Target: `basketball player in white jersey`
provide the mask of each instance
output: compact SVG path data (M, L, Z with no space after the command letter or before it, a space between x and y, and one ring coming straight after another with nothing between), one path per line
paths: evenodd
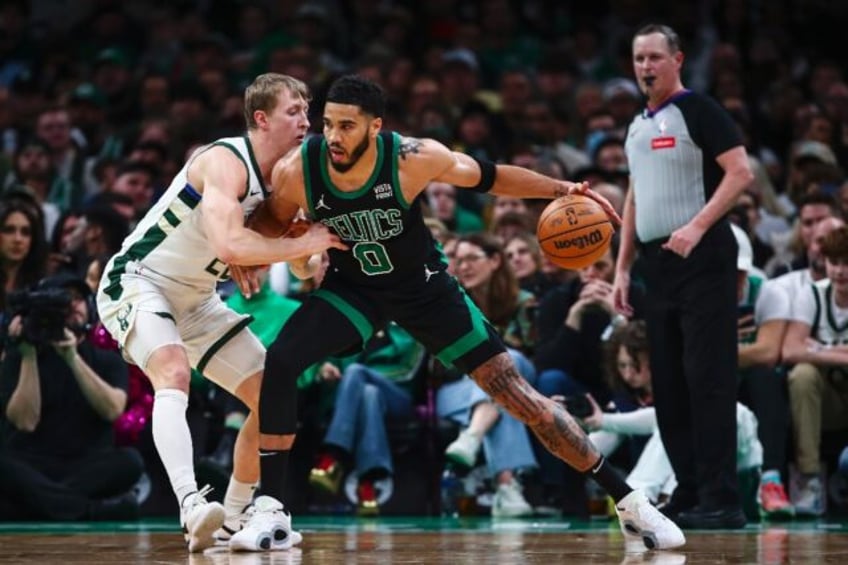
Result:
M283 156L302 143L307 131L308 89L301 81L273 72L259 76L245 91L246 136L221 139L196 151L174 179L166 192L125 240L120 252L106 265L96 299L101 318L127 358L144 370L155 390L152 426L154 442L181 508L181 522L190 552L201 551L215 543L214 533L249 504L259 476L257 408L265 351L258 339L246 327L251 318L238 315L224 305L216 293L216 283L228 277L227 263L260 265L289 260L345 246L319 222L312 225L298 238L266 238L244 227L245 218L268 194L272 167ZM235 445L233 473L222 505L205 499L209 487L198 490L194 472L192 442L186 416L191 366L244 402L252 411L241 430ZM290 531L290 520L281 548L300 541L300 534Z

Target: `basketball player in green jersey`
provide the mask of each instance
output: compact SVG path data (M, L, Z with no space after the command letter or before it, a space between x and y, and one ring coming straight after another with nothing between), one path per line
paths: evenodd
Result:
M614 499L628 539L652 548L673 548L686 542L681 531L649 503L643 493L632 490L614 473L562 405L540 395L518 373L499 336L446 270L446 261L423 222L419 196L429 181L436 180L475 191L526 198L554 198L578 191L598 200L614 222L620 221L608 202L583 185L553 179L519 167L494 164L451 151L436 141L381 132L385 96L378 85L360 76L345 76L332 83L323 114L323 137L313 137L276 165L272 176L273 194L255 213L249 225L265 235L277 233L303 208L313 221L327 225L349 249L329 249L330 264L321 286L289 320L267 352L260 396L260 440L261 492L269 497L281 499L289 450L295 434L296 378L305 368L332 355L360 346L390 319L403 327L442 361L468 373L500 405L531 428L549 450L602 485ZM256 511L243 529L232 537L242 547L269 545L262 532L274 531L273 513ZM237 269L240 285L250 285L250 278L243 269Z

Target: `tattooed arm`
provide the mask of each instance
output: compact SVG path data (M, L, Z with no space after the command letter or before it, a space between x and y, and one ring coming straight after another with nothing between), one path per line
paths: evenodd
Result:
M402 137L399 149L401 175L404 194L409 201L420 193L429 182L434 180L448 183L460 188L476 187L481 180L480 164L469 156L449 149L441 143L431 139L421 139ZM620 223L620 219L609 202L605 198L590 190L587 183L576 183L552 178L522 167L497 164L493 187L488 192L494 195L503 195L524 198L552 199L575 193L585 194L601 204L614 223Z
M478 385L491 396L493 400L506 409L510 414L530 427L539 439L549 451L579 471L586 471L599 460L600 454L591 443L582 429L561 404L543 396L530 385L518 372L508 353L503 353L494 357L473 371L471 375Z

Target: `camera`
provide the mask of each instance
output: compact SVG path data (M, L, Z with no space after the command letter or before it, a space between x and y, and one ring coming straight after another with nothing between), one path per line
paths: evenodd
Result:
M569 396L565 398L564 404L569 413L574 417L582 419L592 415L594 411L590 401L583 395L578 395L576 396Z
M22 329L21 338L33 345L42 345L63 340L67 316L69 312L72 299L71 293L66 288L45 288L33 290L20 290L9 294L7 301L10 319L20 315L22 322Z

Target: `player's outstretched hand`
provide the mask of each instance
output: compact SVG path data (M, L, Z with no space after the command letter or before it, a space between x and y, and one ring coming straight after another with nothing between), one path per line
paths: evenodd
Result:
M573 183L567 181L563 181L567 194L579 194L584 195L596 201L603 209L615 227L620 227L622 224L622 219L608 200L603 196L590 189L588 182Z
M342 242L340 238L321 223L312 223L308 227L301 235L297 236L301 240L304 247L302 255L309 256L322 253L324 251L332 248L345 251L350 248Z
M260 276L263 270L267 270L268 266L244 266L228 264L231 279L235 282L243 296L248 299L254 294L259 292L262 284Z

